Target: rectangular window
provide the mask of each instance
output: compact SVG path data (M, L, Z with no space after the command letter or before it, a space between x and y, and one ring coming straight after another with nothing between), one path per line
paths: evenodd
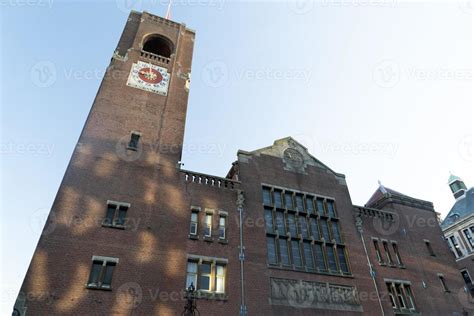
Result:
M342 244L342 239L340 234L339 225L337 221L332 221L332 230L334 238L338 244Z
M138 145L139 141L141 135L139 133L133 132L132 131L129 143L127 149L136 151L138 149Z
M113 271L115 267L118 262L118 258L110 258L95 256L93 256L92 261L92 265L87 286L89 288L94 288L99 289L110 290L111 288L112 279Z
M393 260L391 255L390 250L388 246L388 243L385 241L383 241L383 246L385 253L387 261L389 264L393 264Z
M219 218L219 239L226 239L226 216L220 215Z
M472 236L470 231L468 229L464 229L466 230L463 230L463 232L472 250L473 248L474 250L474 240Z
M267 237L267 253L268 263L271 264L275 264L279 263L277 261L276 251L275 238L273 237Z
M429 254L431 255L429 256L435 256L435 254L432 248L430 241L426 240L424 240L425 244Z
M265 222L266 232L269 233L273 233L274 231L273 217L273 213L272 210L266 209L265 210L264 214L265 218Z
M439 279L441 284L442 284L442 287L445 292L450 292L450 291L446 283L444 276L440 274L438 274Z
M292 193L290 192L285 192L285 205L288 210L293 210L293 206Z
M271 191L271 189L269 188L265 188L264 186L263 191L263 201L264 205L268 206L272 206Z
M299 216L298 218L299 224L299 228L300 234L301 234L303 238L309 238L308 226L307 225L306 217L302 216Z
M198 231L198 211L192 211L191 215L190 230L190 235L197 235Z
M327 270L326 262L323 248L321 244L315 244L315 250L316 260L318 267L319 271L321 271L326 272Z
M397 261L397 262L399 266L403 266L403 264L399 251L397 243L393 242L392 243L392 247L394 251Z
M125 203L113 202L107 201L107 209L106 216L104 220L102 225L108 227L112 227L125 228L126 214L131 204Z
M306 268L310 269L314 269L314 263L311 244L310 242L305 242L303 243L305 263Z
M198 289L201 290L207 291L211 291L211 263L209 262L204 262L200 264Z
M412 291L410 285L404 282L386 282L387 289L392 306L395 312L407 312L407 310L414 311L415 309L415 303Z
M286 239L279 239L279 246L280 262L284 265L290 265L289 255L288 250L288 244Z
M469 274L467 270L462 270L464 271L461 271L462 276L464 281L465 281L466 285L471 286L472 286L472 281Z
M321 219L320 222L322 229L323 236L325 241L327 242L331 242L331 239L328 226L327 220L323 219Z
M297 232L295 220L295 215L291 214L287 214L287 220L288 230L291 235L291 236L295 237L297 236Z
M380 249L378 242L378 240L373 240L374 247L376 252L377 259L379 263L384 263L383 257L382 257Z
M211 237L212 235L212 214L208 213L205 215L205 219L204 236L207 237Z
M462 257L463 255L462 250L461 252L460 246L457 242L454 236L449 237L449 238L453 246L455 253L457 256L458 257Z
M406 309L407 307L404 293L402 289L402 285L400 284L395 284L395 289L397 298L401 309Z
M341 266L341 270L344 274L348 274L350 273L349 268L347 261L346 255L344 247L337 247L337 251L339 262L340 268Z
M332 273L338 271L337 262L336 264L336 259L334 251L334 247L330 245L326 245L326 252L328 259L328 265Z
M319 215L325 216L323 215L325 215L324 206L324 200L320 198L317 198L317 208Z
M225 291L225 269L224 265L218 264L216 264L216 278L215 282L216 286L216 293L224 293Z
M313 214L314 214L314 208L313 201L313 197L307 196L306 199L306 209L308 213Z
M337 216L336 215L334 204L334 201L330 200L327 200L326 204L327 206L328 215L333 218Z
M186 284L186 288L189 288L192 284L194 288L197 288L198 265L198 263L189 261L187 265L187 273Z
M310 221L312 237L316 240L320 240L320 232L318 223L316 218L311 218Z
M292 260L293 264L297 267L301 267L303 266L302 262L300 249L299 242L294 240L292 242L291 240L292 256Z
M276 211L275 216L276 214L276 220L277 230L280 236L284 236L286 234L284 220L284 213L281 211Z
M397 301L396 301L395 297L396 297L393 284L391 283L387 283L387 288L389 295L393 310L394 309L398 309Z
M282 192L279 190L274 190L273 195L274 199L274 203L277 208L281 208L283 207L282 202Z
M295 196L296 204L297 211L302 212L306 211L304 210L303 201L303 196L299 194L298 194Z

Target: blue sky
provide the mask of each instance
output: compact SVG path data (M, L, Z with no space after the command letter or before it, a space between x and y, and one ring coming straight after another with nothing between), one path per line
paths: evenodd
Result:
M187 169L224 176L235 159L237 149L252 150L272 144L275 139L292 136L307 146L312 154L336 171L346 174L353 203L364 205L381 180L384 185L409 195L434 202L436 210L445 216L454 201L446 183L450 171L464 178L469 186L473 186L472 127L472 7L466 2L414 2L390 0L255 1L195 0L174 0L171 17L197 31L183 161ZM165 15L168 1L112 1L0 0L1 16L1 180L1 315L10 312L55 195L104 73L131 9Z

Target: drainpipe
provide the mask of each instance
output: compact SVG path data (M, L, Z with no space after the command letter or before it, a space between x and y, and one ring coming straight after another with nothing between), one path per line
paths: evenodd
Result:
M359 215L356 219L356 226L360 234L360 235L363 245L364 250L367 260L370 271L370 274L373 281L378 300L381 310L381 316L385 316L385 314L381 300L381 298L375 278L375 272L371 263L367 250L365 240L363 234L362 219Z
M247 308L245 304L244 271L244 265L245 257L244 250L245 248L243 242L243 210L244 198L242 190L238 190L237 195L237 206L239 213L239 224L240 244L239 248L240 248L239 256L240 266L240 270L241 292L241 296L240 315L243 316L247 315Z

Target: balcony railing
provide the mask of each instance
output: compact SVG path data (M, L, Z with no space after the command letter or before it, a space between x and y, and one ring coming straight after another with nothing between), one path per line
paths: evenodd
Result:
M170 62L170 58L165 57L148 52L144 51L141 51L140 54L141 57L155 61L168 65Z

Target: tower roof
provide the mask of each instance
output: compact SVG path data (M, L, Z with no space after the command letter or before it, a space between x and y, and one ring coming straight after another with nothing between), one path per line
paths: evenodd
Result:
M428 210L433 211L433 205L431 202L414 198L394 190L386 187L379 183L379 186L367 203L364 206L372 208L380 209L388 203L396 203L408 205Z
M448 214L443 221L441 225L443 229L463 219L468 217L469 215L474 214L474 187L468 190L461 198L457 200L453 206Z
M457 176L456 176L452 174L450 174L450 176L448 180L448 184L450 184L456 181L462 181L462 179Z

